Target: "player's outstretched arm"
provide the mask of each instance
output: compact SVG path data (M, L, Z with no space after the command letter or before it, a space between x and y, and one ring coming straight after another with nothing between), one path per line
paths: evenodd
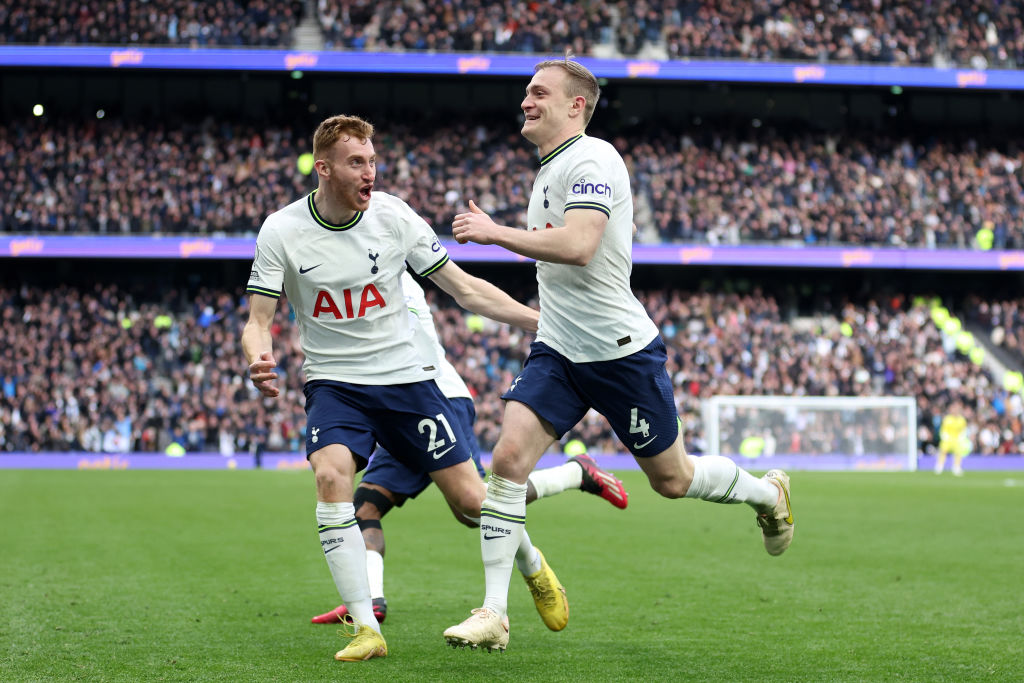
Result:
M271 327L277 305L277 299L253 293L249 298L249 316L241 336L242 345L248 364L248 374L253 383L265 397L277 397L280 392L274 383L278 376L272 369L278 365L273 357Z
M566 213L566 222L564 226L532 231L498 225L470 200L470 211L456 215L453 221L453 235L459 243L470 241L481 244L495 244L526 257L548 262L582 266L587 265L597 249L606 227L608 218L603 212L590 209L574 209Z
M491 319L517 326L534 333L538 328L539 312L515 300L502 290L487 281L467 273L452 261L448 262L429 276L432 281L453 297L460 306L468 310Z

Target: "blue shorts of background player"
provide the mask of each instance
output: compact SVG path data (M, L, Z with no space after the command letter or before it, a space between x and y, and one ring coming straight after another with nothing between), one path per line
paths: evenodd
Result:
M671 381L665 368L667 356L664 344L658 336L647 347L618 360L574 363L542 342L532 342L530 354L520 374L502 398L523 403L552 425L559 439L575 426L592 407L605 417L620 440L635 457L654 456L668 449L677 439L679 426Z

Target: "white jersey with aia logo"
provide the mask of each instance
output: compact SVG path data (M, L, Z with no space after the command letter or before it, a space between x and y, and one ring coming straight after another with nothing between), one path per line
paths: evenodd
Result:
M565 226L565 213L577 209L597 210L608 216L608 222L598 248L588 265L584 267L537 261L540 306L539 329L536 338L574 362L606 361L624 357L646 347L658 334L657 328L630 288L633 213L630 182L625 163L612 145L605 141L580 134L566 141L542 159L528 208L528 230Z
M315 192L268 216L259 233L255 258L246 292L276 298L285 292L296 316L305 360L303 367L307 380L332 380L371 385L391 385L428 380L438 376L437 364L424 360L414 342L400 277L409 265L417 274L428 275L444 265L450 257L428 224L399 197L374 191L369 210L357 213L346 225L335 225L324 220L315 209Z

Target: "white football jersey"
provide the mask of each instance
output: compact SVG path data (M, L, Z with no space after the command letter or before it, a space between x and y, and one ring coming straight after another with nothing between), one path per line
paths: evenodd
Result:
M606 214L609 219L596 253L586 267L537 261L540 307L539 328L536 339L548 345L573 362L605 361L624 357L646 347L658 334L658 329L630 288L633 214L629 175L624 162L613 146L605 141L581 134L568 140L542 159L528 208L528 230L565 226L565 212L577 209L592 209Z
M422 288L409 272L405 271L402 276L402 286L411 324L414 329L414 339L422 357L439 367L440 374L435 380L443 394L448 398L472 398L471 392L452 364L448 361Z
M307 381L324 379L371 385L390 385L434 379L439 373L435 364L423 360L413 338L401 282L407 264L418 274L427 275L442 267L450 257L428 224L401 199L382 192L373 192L369 210L357 213L346 225L333 225L319 216L314 202L316 191L267 217L258 235L256 254L246 292L277 298L286 293L296 318L305 359L303 366Z

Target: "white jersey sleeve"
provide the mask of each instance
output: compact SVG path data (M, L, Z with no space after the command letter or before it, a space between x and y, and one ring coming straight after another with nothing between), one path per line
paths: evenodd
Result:
M281 242L281 232L269 226L276 220L277 214L273 214L265 220L257 238L255 255L246 291L251 294L259 294L277 299L282 295L286 260Z

